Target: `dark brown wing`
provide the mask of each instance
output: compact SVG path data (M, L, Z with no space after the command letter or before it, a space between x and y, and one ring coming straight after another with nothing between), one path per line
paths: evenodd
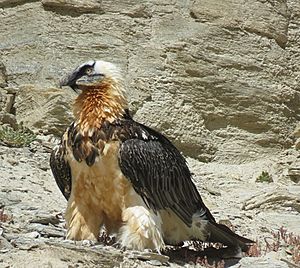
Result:
M50 166L55 179L58 186L60 190L66 199L68 200L70 196L71 192L72 181L71 176L71 172L69 164L65 161L65 149L61 143L60 145L56 146L53 150L50 157Z
M191 226L193 221L203 220L207 220L206 230L203 232L207 234L206 241L216 242L220 242L228 246L238 246L244 251L248 250L249 245L255 242L234 233L227 227L221 224L217 224L213 216L203 202L191 178L191 174L183 157L167 138L155 131L132 120L123 121L123 127L131 138L124 139L119 151L119 162L121 170L126 177L130 180L135 190L143 199L148 206L155 211L162 209L171 209L186 225Z
M197 212L197 216L210 221L215 222L214 218L204 204L191 178L191 174L183 157L167 138L155 131L145 126L132 121L129 128L130 120L123 124L125 129L131 128L131 133L136 133L131 138L124 140L120 148L119 157L119 162L121 170L126 177L130 180L135 190L143 199L147 205L155 211L162 209L170 209L189 226L191 226L193 215Z

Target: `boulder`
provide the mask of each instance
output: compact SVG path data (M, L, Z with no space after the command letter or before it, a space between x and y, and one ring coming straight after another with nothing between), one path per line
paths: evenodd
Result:
M73 118L72 113L71 106L75 93L73 95L71 91L55 88L49 88L45 89L32 85L23 85L19 90L15 102L16 116L18 123L19 123L31 129L44 134L53 134L56 136L61 136L66 128L71 122Z
M83 13L88 12L95 13L99 12L102 13L102 8L101 1L93 0L42 0L42 4L46 9L53 10L57 12L67 11L68 12L72 11L76 13Z

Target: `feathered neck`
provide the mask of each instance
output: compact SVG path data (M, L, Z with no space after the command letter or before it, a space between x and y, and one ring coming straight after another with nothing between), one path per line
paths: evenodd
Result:
M95 129L99 129L104 121L112 122L118 118L122 117L128 105L125 95L125 91L122 84L112 79L105 78L99 86L95 87L91 87L83 88L81 93L75 100L73 112L76 122L79 126L84 135L92 135Z

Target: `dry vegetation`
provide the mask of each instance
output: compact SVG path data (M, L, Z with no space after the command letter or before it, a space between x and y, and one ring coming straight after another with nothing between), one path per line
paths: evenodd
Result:
M292 263L297 265L292 267L299 267L300 261L300 236L288 231L284 227L280 227L278 231L273 231L270 233L270 237L265 237L263 242L257 240L255 244L249 248L249 250L246 255L250 257L260 257L265 255L270 252L277 252L283 250L290 256L289 260L283 259L282 260L288 263L292 262ZM213 267L219 267L218 265ZM211 268L210 266L206 266L207 267Z
M300 236L289 232L282 226L278 231L274 231L270 232L270 237L265 237L263 241L259 241L257 240L255 244L249 248L249 251L244 255L250 257L263 257L268 253L273 251L277 252L281 250L285 251L287 255L287 259L280 259L293 267L299 267L300 261ZM171 247L164 253L170 257L170 259L176 262L178 261L182 261L186 263L190 263L199 264L207 268L222 268L227 267L226 260L215 256L218 256L218 251L224 247L220 244L216 243L203 243L199 241L194 241L190 243L189 247L184 248L180 247Z
M271 231L271 237L265 237L264 244L258 241L255 245L251 247L248 253L248 256L256 256L254 257L262 256L272 251L277 252L282 249L291 257L292 262L296 264L300 264L300 235L293 234L288 232L283 226L277 232Z

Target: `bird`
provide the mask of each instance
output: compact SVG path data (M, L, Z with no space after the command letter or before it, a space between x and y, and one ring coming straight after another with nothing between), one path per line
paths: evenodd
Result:
M205 242L220 242L226 247L236 249L239 253L247 251L254 241L236 234L224 225L217 223L214 217L204 203L194 183L185 158L166 136L151 128L134 120L129 112L124 81L119 69L115 64L100 60L90 60L78 66L60 80L60 87L68 86L78 93L73 105L74 120L63 134L59 144L53 148L50 158L50 166L57 185L68 202L65 214L67 232L66 239L79 241L83 240L98 241L101 229L105 228L108 234L115 234L118 242L122 247L141 251L152 250L160 253L169 245L179 245L184 241L197 240Z

